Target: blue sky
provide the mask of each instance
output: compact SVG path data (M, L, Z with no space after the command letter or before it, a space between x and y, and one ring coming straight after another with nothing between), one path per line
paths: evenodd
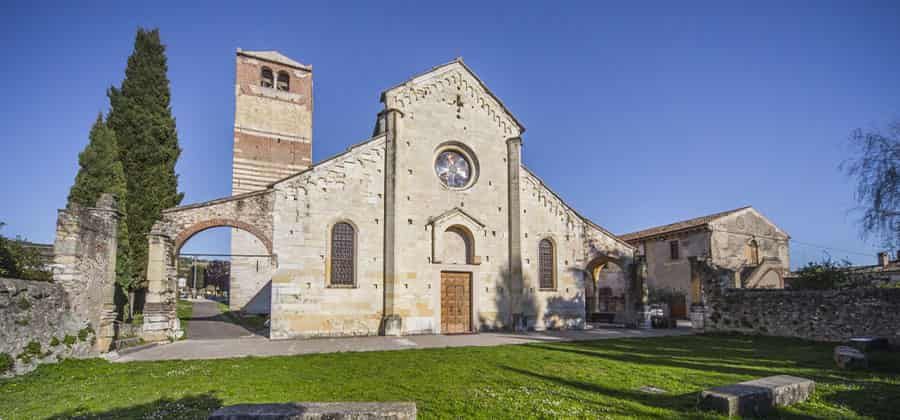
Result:
M0 8L0 35L6 48L0 83L5 99L0 104L4 132L0 154L0 220L8 223L2 233L52 242L57 208L62 208L77 169L77 158L97 113L108 109L107 87L120 84L137 26L159 27L168 52L173 108L183 152L177 168L187 204L230 194L235 49L276 49L315 68L314 158L317 162L369 137L379 105L378 94L384 89L430 67L461 55L528 129L524 137L524 161L577 210L614 232L621 233L750 204L793 235L792 266L821 257L824 249L806 244L827 245L832 256L871 265L878 248L861 240L855 223L853 185L837 168L847 152L846 139L853 127L876 127L900 116L900 5L897 1L795 2L631 2L630 6L607 2L341 2L154 2L152 7L131 2L5 2ZM185 249L194 252L227 252L224 229L195 236Z

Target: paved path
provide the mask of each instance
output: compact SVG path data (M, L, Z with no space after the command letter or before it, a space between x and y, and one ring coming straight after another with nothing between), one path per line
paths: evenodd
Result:
M219 309L217 302L203 299L193 300L193 304L192 317L188 320L187 331L187 335L188 339L204 340L237 339L244 337L252 337L256 336L252 332L237 324L230 322L222 313Z
M191 339L156 346L123 355L113 361L119 362L165 360L216 359L252 356L270 356L359 351L374 351L473 346L492 346L541 342L579 341L618 338L640 338L692 334L691 330L684 328L660 330L644 329L633 330L629 329L612 328L603 329L517 333L484 333L465 335L425 335L394 337L381 336L279 340L271 340L262 337L234 338L225 340Z

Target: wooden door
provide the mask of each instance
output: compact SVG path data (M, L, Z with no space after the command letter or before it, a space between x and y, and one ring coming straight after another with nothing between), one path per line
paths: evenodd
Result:
M471 273L447 272L441 272L441 332L445 334L450 334L467 333L471 331Z

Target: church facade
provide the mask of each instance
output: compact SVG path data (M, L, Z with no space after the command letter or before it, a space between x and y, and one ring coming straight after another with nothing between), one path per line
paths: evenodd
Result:
M586 321L586 298L603 267L616 266L621 273L632 273L635 248L578 213L522 164L523 126L461 59L440 65L382 92L383 109L376 117L372 137L357 143L341 154L312 164L312 69L273 51L237 51L237 70L233 197L167 210L151 236L151 262L148 271L152 289L163 290L171 276L152 261L169 259L191 235L214 226L233 226L232 253L268 255L264 264L233 258L232 307L270 313L270 338L328 336L466 333L498 329L582 328ZM158 302L161 309L170 297L161 292L148 296L148 305ZM626 295L623 309L637 307Z

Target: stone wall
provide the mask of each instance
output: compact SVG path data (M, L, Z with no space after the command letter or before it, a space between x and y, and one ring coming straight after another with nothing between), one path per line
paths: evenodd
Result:
M4 278L0 278L0 377L26 373L36 368L38 364L55 362L63 358L93 356L94 334L86 319L78 318L72 310L68 295L61 284ZM10 359L14 362L6 371L2 369Z
M111 194L103 194L98 200L95 207L82 207L74 204L59 211L54 246L53 280L66 291L71 312L77 319L86 321L98 334L97 351L108 351L115 335L113 322L116 316L114 301L117 240L117 227L119 216L115 199Z
M725 289L720 294L709 297L704 330L710 332L733 332L777 336L794 337L818 341L843 341L855 336L877 336L892 337L900 335L900 289L864 289L813 291L758 289Z

